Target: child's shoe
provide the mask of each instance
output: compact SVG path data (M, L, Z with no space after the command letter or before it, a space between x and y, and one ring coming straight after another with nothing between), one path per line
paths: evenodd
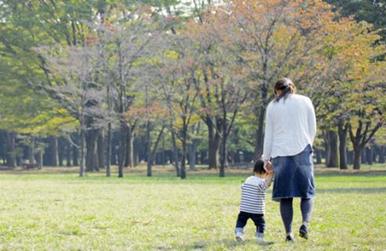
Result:
M244 237L242 233L238 232L236 234L236 240L239 242L243 242L244 241Z
M257 232L256 237L257 244L262 245L269 245L273 244L273 242L265 241L264 238L264 234L262 233L258 233Z
M244 241L244 234L243 229L236 228L235 233L236 236L235 237L238 242L240 242Z

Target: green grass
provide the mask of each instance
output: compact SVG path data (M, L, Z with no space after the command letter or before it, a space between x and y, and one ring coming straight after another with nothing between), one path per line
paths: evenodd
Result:
M218 178L216 173L208 171L189 172L187 181L174 177L173 170L156 169L153 177L144 177L144 170L141 168L128 171L123 179L114 177L106 178L101 174L90 174L86 177L78 178L75 169L62 169L27 171L0 171L0 250L262 250L386 250L386 172L381 170L373 171L366 170L358 173L349 171L342 173L336 170L317 171L317 194L311 227L310 240L306 241L296 238L295 245L288 245L283 241L284 233L279 214L278 204L269 200L271 190L268 191L266 213L266 240L275 241L273 245L266 247L258 246L254 241L254 225L250 221L246 228L246 243L240 244L235 242L233 232L239 204L241 182L250 174L246 171L231 170L226 178ZM296 199L294 225L295 231L301 222L298 203Z

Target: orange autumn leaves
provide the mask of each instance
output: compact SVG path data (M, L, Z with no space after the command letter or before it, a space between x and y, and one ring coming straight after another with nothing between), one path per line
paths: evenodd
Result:
M333 12L328 4L320 0L306 1L236 0L224 5L212 7L197 20L192 19L185 25L186 29L182 30L182 34L196 41L204 54L217 47L237 53L239 57L243 59L243 65L251 71L262 72L265 66L270 73L276 72L277 76L271 75L267 77L271 80L285 73L290 74L294 78L303 78L305 82L313 82L309 78L316 75L330 74L327 69L333 64L339 63L346 66L344 73L355 79L362 79L368 72L370 60L385 51L384 46L373 46L379 37L370 25L366 23L358 23L350 18L338 18L338 14ZM238 69L244 74L248 73L247 69Z

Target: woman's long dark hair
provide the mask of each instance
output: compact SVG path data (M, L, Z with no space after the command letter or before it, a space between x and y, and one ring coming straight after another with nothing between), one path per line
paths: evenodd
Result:
M281 94L279 96L275 97L275 100L273 101L277 102L284 98L284 100L289 96L287 95L292 94L296 92L296 87L293 83L289 78L282 78L275 83L274 90L275 96L277 92L277 91L281 90Z

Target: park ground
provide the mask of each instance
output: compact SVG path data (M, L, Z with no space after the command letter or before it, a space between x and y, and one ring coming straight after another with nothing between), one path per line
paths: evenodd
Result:
M218 178L216 171L201 170L188 172L188 180L179 180L170 168L155 168L153 177L145 177L144 167L127 170L124 178L104 177L102 172L89 174L82 178L78 177L76 169L56 169L0 171L0 250L386 250L386 166L365 167L359 172L316 168L317 193L309 241L296 238L295 244L284 243L284 233L279 214L278 204L270 199L271 188L268 192L266 211L266 239L275 243L269 246L259 246L254 242L254 226L250 221L246 228L246 241L240 244L235 241L233 232L239 205L241 183L248 176L250 171L237 169L227 170L227 178ZM294 225L296 231L301 221L296 199Z

